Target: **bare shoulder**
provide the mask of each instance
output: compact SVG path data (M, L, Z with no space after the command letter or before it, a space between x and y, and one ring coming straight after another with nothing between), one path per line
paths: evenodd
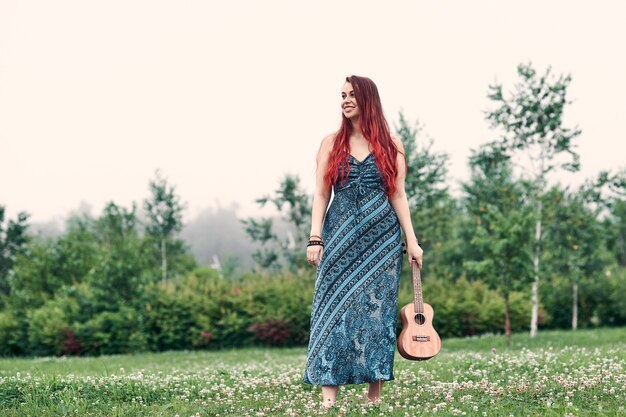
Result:
M322 139L318 153L318 160L326 160L331 152L335 141L336 133L331 133Z
M323 139L321 144L321 148L332 148L332 145L333 147L336 136L336 132L333 132L333 133L326 135Z
M329 153L332 149L335 141L336 133L332 133L327 135L322 139L320 146L320 152Z
M403 153L404 151L404 147L402 142L400 138L394 134L390 134L391 138L394 144L399 151Z

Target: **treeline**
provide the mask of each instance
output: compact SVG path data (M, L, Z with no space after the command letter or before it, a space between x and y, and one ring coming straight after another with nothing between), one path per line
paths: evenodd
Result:
M485 117L499 137L473 151L468 163L472 171L459 196L452 196L448 188L448 155L433 149L433 140L425 140L422 125L409 123L401 113L393 128L404 144L408 169L406 188L414 225L425 254L423 277L425 301L435 307L435 326L443 337L530 330L533 335L537 328L567 328L626 325L626 304L622 296L626 289L626 174L605 172L576 189L548 182L552 171L578 171L580 164L574 143L581 130L562 126L569 77L550 77L550 70L539 76L530 64L518 66L519 82L506 97L499 84L488 87L494 107ZM0 355L78 355L262 345L283 346L306 345L315 275L303 255L310 225L311 195L300 187L298 177L285 176L274 193L258 199L259 205L272 204L281 212L280 232L272 218L253 218L242 220L244 231L256 246L255 269L241 272L234 261L217 269L199 267L186 242L180 239L182 205L174 189L159 174L150 183L150 197L143 202L143 212L110 202L99 216L77 215L69 219L63 234L45 240L28 236L28 214L20 213L15 220L6 220L4 208L0 206ZM411 282L405 262L398 307L411 302Z
M16 220L5 221L5 209L0 205L0 354L43 354L78 353L91 344L127 344L132 342L121 340L110 331L115 322L124 327L139 315L138 302L146 296L146 291L150 286L184 274L198 266L185 243L174 236L182 227L182 207L173 189L158 171L155 179L150 182L151 197L143 202L145 221L139 222L136 204L129 209L110 202L97 219L85 214L73 216L67 222L65 233L57 237L45 239L34 239L28 235L28 214L21 212ZM99 352L95 347L84 352Z

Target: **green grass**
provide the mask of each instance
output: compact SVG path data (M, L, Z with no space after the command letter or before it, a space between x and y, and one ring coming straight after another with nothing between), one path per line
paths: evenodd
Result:
M307 351L303 348L287 349L250 349L219 351L172 352L105 356L94 358L0 358L0 416L184 416L307 416L321 414L319 388L300 383ZM366 385L346 386L340 389L337 406L325 415L412 416L416 415L519 416L533 415L560 416L616 416L625 414L626 392L626 328L570 331L543 331L532 341L526 334L513 335L511 346L507 346L502 336L488 336L460 339L444 339L441 353L429 361L409 362L397 355L395 365L396 380L385 384L382 406L363 406Z

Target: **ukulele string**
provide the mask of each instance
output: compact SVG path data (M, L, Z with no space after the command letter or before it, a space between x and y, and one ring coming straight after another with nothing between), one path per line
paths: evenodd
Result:
M421 323L423 315L423 306L421 298L421 286L420 273L417 262L416 260L413 260L414 264L413 269L415 298L416 306L416 320L418 327L418 335L417 333L418 340L422 340L422 323Z
M418 270L419 291L420 314L421 320L420 319L421 324L421 336L424 336L424 328L425 320L423 300L421 281L421 271Z

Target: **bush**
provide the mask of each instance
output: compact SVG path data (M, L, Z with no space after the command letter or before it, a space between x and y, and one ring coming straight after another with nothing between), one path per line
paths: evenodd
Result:
M106 311L100 313L86 322L76 326L76 331L83 353L95 355L106 354L114 354L140 352L148 349L147 337L143 331L141 319L137 311L129 307L120 307L119 311Z
M598 288L596 292L601 290L606 297L604 303L598 303L598 307L596 310L596 319L601 325L620 326L626 325L626 297L623 295L626 294L626 269L613 269L606 272L604 279L598 281L605 284L602 288Z
M80 343L77 339L75 334L73 330L69 328L65 328L64 331L63 354L66 355L80 355L81 351L81 347Z
M626 302L622 295L626 290L626 269L611 268L601 273L597 273L591 276L582 276L579 282L578 297L578 328L601 326L618 326L626 324ZM555 329L560 328L572 328L572 282L569 278L556 275L541 285L541 301L545 309L546 327Z
M47 355L80 354L81 350L80 341L76 339L75 328L77 323L83 316L83 308L80 303L86 301L76 297L86 290L82 285L78 289L74 287L62 287L56 297L46 302L41 308L29 311L27 315L28 319L28 337L29 345L28 352L37 355Z
M285 346L291 338L292 330L289 324L281 320L272 321L261 323L255 323L248 329L255 334L257 340L267 346Z
M157 287L153 287L146 293L150 294L150 299L146 301L143 313L144 319L144 330L146 334L148 346L150 350L157 351L181 349L188 349L192 347L195 326L194 317L194 305L188 298L171 294L161 290Z
M273 276L249 274L232 281L221 279L215 270L200 267L188 275L159 286L160 295L178 307L169 309L172 325L169 331L179 335L177 341L183 339L187 348L196 347L218 348L247 346L272 343L283 346L305 345L308 341L309 326L314 280L312 275L301 276L289 273ZM260 332L270 331L263 326L276 327L269 339L260 336ZM155 324L154 328L161 326L167 319L159 319L160 325ZM155 304L152 309L158 309Z
M315 278L312 272L302 275L285 273L274 276L251 273L232 280L224 280L211 268L199 268L186 275L163 283L148 284L139 298L120 306L93 303L96 298L88 283L61 287L53 299L46 301L41 307L21 313L11 310L0 312L0 355L29 354L43 355L84 354L92 355L186 349L208 349L242 347L258 345L273 346L306 346L308 341L311 307ZM483 283L462 278L452 282L428 275L424 281L424 301L434 307L434 327L443 338L504 332L504 305L502 297ZM626 290L624 272L619 270L602 278L602 285L591 286L584 303L593 308L596 319L605 324L618 324L626 322L626 308L621 295ZM514 292L510 294L510 315L512 332L528 330L530 318L530 293L526 293ZM541 315L553 325L571 314L553 310L568 298L565 294L548 295L544 298L548 308L540 307ZM413 301L412 286L409 271L405 268L398 297L398 309ZM557 280L543 287L560 288ZM596 301L604 298L608 300L604 305ZM398 334L402 323L398 319Z
M0 356L10 356L22 354L26 347L24 341L24 334L21 330L23 324L11 313L13 312L6 310L8 311L0 311Z
M62 307L57 300L51 300L38 309L30 311L28 315L29 329L28 336L30 352L36 355L60 355L64 352L65 333L65 329L70 326Z

